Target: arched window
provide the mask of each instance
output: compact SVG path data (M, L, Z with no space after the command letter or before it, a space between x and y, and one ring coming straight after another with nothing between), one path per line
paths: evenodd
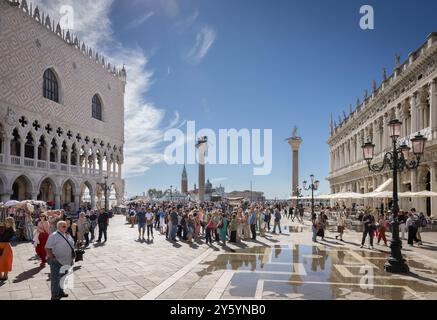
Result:
M94 95L92 99L92 117L95 119L102 121L102 106L101 101L97 95Z
M49 69L47 69L44 73L43 94L44 97L53 101L59 103L59 90L58 81L53 71Z

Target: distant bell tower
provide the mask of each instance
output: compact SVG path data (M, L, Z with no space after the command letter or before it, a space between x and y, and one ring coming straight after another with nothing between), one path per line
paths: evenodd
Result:
M181 191L183 194L187 194L188 192L188 182L186 168L184 164L183 173L182 171L181 186Z

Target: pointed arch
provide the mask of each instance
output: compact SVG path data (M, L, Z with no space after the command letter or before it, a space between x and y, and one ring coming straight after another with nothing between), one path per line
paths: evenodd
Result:
M96 119L97 120L103 121L103 107L102 100L99 94L95 94L92 99L92 118Z
M53 68L49 68L45 70L43 77L43 97L48 99L57 103L60 103L60 85L59 78Z
M58 148L59 148L57 140L54 138L52 138L52 139L49 146L50 148L50 162L54 162L54 163L58 162Z
M66 140L64 140L61 145L60 147L61 149L61 157L60 162L63 164L68 164L68 150L69 148Z
M64 180L61 185L61 207L63 208L67 206L71 208L75 206L75 196L79 196L80 195L79 184L73 179L69 177L65 179Z
M19 157L21 154L21 140L22 138L20 132L18 128L14 128L12 132L12 138L10 144L10 152L11 156L15 156Z
M19 175L19 176L12 180L12 194L10 199L20 201L27 200L32 198L32 192L33 188L32 181L29 177L24 174L23 175Z
M31 132L33 131L29 131L25 138L24 143L25 143L24 156L26 158L34 159L35 149L35 143L36 145L34 134Z
M39 139L38 144L38 160L41 160L46 161L47 159L47 149L48 147L47 140L44 134L42 134Z

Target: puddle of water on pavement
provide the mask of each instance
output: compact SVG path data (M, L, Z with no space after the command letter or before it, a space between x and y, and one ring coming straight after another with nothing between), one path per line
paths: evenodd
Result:
M241 272L234 274L227 292L223 297L254 297L258 280L276 280L274 281L265 281L264 290L265 298L337 299L347 298L366 299L412 299L416 297L403 288L386 286L407 286L417 292L437 292L437 286L430 285L423 282L437 284L437 280L429 278L437 273L436 269L413 260L408 261L411 271L416 274L406 279L401 279L397 276L384 271L384 265L389 254L381 252L353 251L365 258L381 258L369 261L378 268L372 270L376 277L372 279L375 285L372 290L360 287L366 272L363 262L351 255L349 249L342 250L338 248L302 245L289 246L256 247L238 250L233 254L221 254L213 261L205 263L206 268L197 274L202 276L218 270L231 270ZM297 263L302 264L306 274L299 272L299 268L295 269ZM323 282L319 284L312 284L307 282ZM416 272L415 269L422 269L421 273Z

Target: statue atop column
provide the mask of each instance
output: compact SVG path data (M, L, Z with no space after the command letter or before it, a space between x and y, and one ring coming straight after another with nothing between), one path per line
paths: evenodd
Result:
M299 137L298 134L298 130L297 126L294 126L293 133L292 131L292 136L293 138L297 138Z

